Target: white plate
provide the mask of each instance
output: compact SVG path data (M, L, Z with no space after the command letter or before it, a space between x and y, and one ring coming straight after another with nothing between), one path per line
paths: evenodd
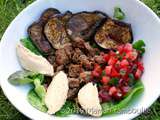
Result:
M72 12L87 11L99 10L105 12L112 17L113 15L113 8L116 6L120 6L125 13L126 13L126 17L125 21L131 23L133 28L134 38L136 40L141 39L145 40L146 46L147 44L146 53L144 59L145 72L142 78L143 84L144 82L145 89L144 93L129 107L138 110L137 112L128 112L128 114L122 114L114 115L103 117L101 119L124 120L131 119L135 117L139 114L146 108L147 108L159 97L160 93L159 84L160 86L160 57L159 53L160 49L160 21L158 17L147 7L142 3L137 0L41 0L35 2L29 6L18 15L10 25L6 31L2 39L0 49L0 80L1 86L5 94L10 101L17 109L30 118L37 120L46 120L53 119L55 116L50 116L37 110L30 105L27 101L26 97L28 91L30 87L26 86L16 87L9 84L7 80L8 76L17 70L21 69L17 59L16 54L15 48L16 44L19 40L27 35L27 27L34 21L38 19L43 10L50 7L54 7L57 8L63 12L67 10L71 10ZM81 119L82 117L75 115L66 118L69 119ZM88 117L84 119L89 119Z

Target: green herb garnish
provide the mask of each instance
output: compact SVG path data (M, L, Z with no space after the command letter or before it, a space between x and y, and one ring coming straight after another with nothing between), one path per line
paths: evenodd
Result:
M109 81L109 85L114 85L114 86L118 85L118 83L119 79L117 78L113 78Z
M114 18L118 19L119 20L123 20L125 17L125 13L120 9L122 8L116 7L114 9Z
M133 48L141 52L141 54L144 54L145 50L144 46L145 47L146 46L143 40L139 40L137 41L133 44Z

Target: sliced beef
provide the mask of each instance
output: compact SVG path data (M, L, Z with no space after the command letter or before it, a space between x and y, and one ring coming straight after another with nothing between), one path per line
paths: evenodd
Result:
M65 45L70 42L70 40L66 32L65 25L66 27L66 23L68 20L72 15L72 13L71 12L67 12L64 14L59 14L51 18L47 23L44 28L44 32L47 38L52 45L55 49L59 49L64 48Z
M71 59L74 52L73 47L72 49L72 44L68 44L63 48L65 51L65 52L69 59Z
M81 38L86 40L90 38L94 33L97 26L99 26L100 23L107 17L104 13L97 11L93 12L81 12L76 14L72 16L70 20L68 22L66 27L67 31L67 32L73 40L77 38Z
M66 46L64 48L56 50L55 55L55 61L57 65L65 65L69 63L72 57L73 53L74 52L71 44L66 44Z
M77 78L68 78L69 82L69 87L72 88L79 88L80 84L80 80Z
M85 70L93 70L94 66L94 63L88 59L90 58L85 55L81 55L79 58L79 60Z
M79 48L82 49L80 50L85 49L85 41L84 40L80 38L75 38L77 39L72 40L72 46L75 48Z
M55 62L59 65L64 65L69 63L69 58L66 53L65 50L66 49L60 49L56 51L55 54Z
M70 77L75 78L79 77L79 76L82 71L82 67L83 66L79 65L70 64L68 71L69 78Z
M29 36L34 44L39 50L40 52L46 55L52 55L54 52L54 50L48 41L45 37L43 33L43 26L39 23L33 23L30 27L29 25L28 32Z
M104 64L105 62L104 58L102 57L104 56L97 56L97 54L94 58L95 62L99 64Z
M77 96L79 89L77 88L72 88L74 89L70 89L68 90L67 99L72 100L74 100Z
M41 15L40 20L39 20L42 25L44 26L50 18L57 14L60 14L60 11L54 8L49 8L45 10Z
M115 48L117 45L126 43L131 42L133 41L133 37L132 32L131 25L120 21L109 19L107 19L104 23L97 31L95 36L95 40L97 43L97 44L103 48L108 49Z
M82 39L78 38L72 41L72 46L75 48L79 48L85 55L90 56L95 56L98 51L99 53L99 49L97 48L93 48L90 44L89 42L86 42Z
M83 52L78 48L75 48L74 51L72 58L72 62L77 64L81 62L80 61L79 59L82 54L83 56Z
M85 42L85 49L84 49L87 56L91 56L94 57L95 56L98 51L99 53L99 49L97 48L93 48L90 44L89 42Z
M91 72L90 71L87 71L80 73L79 80L80 78L80 85L82 86L87 83L91 81Z

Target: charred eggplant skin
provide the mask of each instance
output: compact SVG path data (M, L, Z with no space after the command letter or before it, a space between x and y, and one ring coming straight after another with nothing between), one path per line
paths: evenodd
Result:
M43 55L52 55L54 53L54 49L53 48L50 44L48 40L46 38L43 31L44 27L44 26L49 19L53 16L60 13L60 11L54 8L49 8L47 9L42 13L40 19L39 17L39 21L33 23L29 26L27 32L28 30L28 34L34 44L39 50Z
M58 10L54 8L49 8L45 10L41 15L41 16L39 20L42 25L45 25L48 20L52 17L57 14L58 14L62 13Z
M62 21L63 25L66 26L66 25L69 20L73 15L71 11L66 11L66 12L62 14L58 14L52 17L57 17L58 19Z
M94 38L94 39L98 46L99 45L101 48L106 49L115 49L117 45L128 43L132 43L133 41L133 36L131 24L126 23L118 20L110 19L112 18L109 18L105 19L105 20L96 30L96 32Z
M28 34L34 44L42 54L46 55L50 55L54 53L54 50L50 44L46 39L43 33L43 28L41 24L39 23L35 23L37 22L34 23L30 26L29 26L28 30Z
M133 33L131 24L124 22L123 22L119 20L114 20L113 18L113 20L117 25L127 27L129 28L129 33L130 31L131 38L129 42L130 43L132 43L134 38L133 37Z
M45 35L51 44L55 49L60 49L64 47L64 46L70 42L70 38L68 36L65 28L66 24L66 23L72 15L72 13L71 12L67 12L64 14L59 14L51 18L47 23L44 28L44 31Z
M74 40L74 39L79 38L87 40L93 37L93 36L95 32L95 30L101 23L105 18L108 18L108 15L102 12L98 11L89 12L87 11L82 11L84 12L80 12L75 14L71 17L66 25L67 34L68 34L70 38Z

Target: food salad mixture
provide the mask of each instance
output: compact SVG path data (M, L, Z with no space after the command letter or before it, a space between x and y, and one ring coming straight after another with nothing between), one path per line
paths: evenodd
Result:
M141 81L141 77L144 71L144 68L142 59L145 52L145 43L141 40L136 41L132 44L134 38L131 25L122 21L124 20L125 14L119 7L115 7L114 15L114 19L110 18L107 14L100 11L94 11L90 12L84 11L77 13L73 13L69 11L62 13L58 10L54 8L49 8L43 12L40 18L28 27L28 37L20 40L16 47L17 56L20 64L24 70L17 71L8 77L8 81L14 85L24 85L29 84L33 87L28 93L27 98L29 103L38 110L59 116L67 116L76 113L98 117L111 114L116 113L125 108L130 103L134 96L144 89L143 85Z

